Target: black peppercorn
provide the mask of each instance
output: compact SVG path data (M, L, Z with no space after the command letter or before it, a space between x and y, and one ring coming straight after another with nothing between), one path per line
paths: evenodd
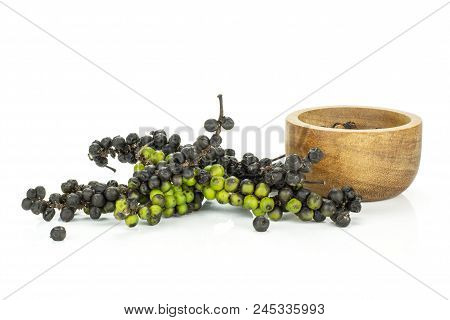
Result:
M65 239L66 235L66 231L64 227L60 226L57 226L53 228L50 233L50 237L55 241L62 241Z

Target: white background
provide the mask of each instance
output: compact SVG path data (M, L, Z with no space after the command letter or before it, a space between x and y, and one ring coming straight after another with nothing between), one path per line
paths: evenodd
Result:
M59 191L59 184L72 176L80 181L117 179L126 182L132 168L115 162L117 174L96 167L86 156L89 143L106 135L126 134L145 126L178 128L181 124L0 3L0 125L1 153L0 294L2 299L68 255L72 255L0 304L0 317L7 320L34 316L71 319L92 315L124 320L123 305L186 304L236 305L250 308L243 315L229 318L247 318L254 303L326 303L326 315L320 318L399 316L442 318L448 316L449 278L449 207L448 203L450 115L450 4L292 109L321 105L348 104L371 105L400 109L420 115L424 122L422 163L416 181L401 197L384 202L365 204L361 215L355 215L346 233L330 224L305 224L288 216L262 234L253 231L250 216L241 211L210 204L202 211L182 218L166 220L154 228L142 224L131 230L121 224L89 242L114 224L112 216L95 222L81 215L67 225L67 240L60 243L49 240L49 230L61 221L48 223L19 207L27 188L41 184L50 192ZM226 112L242 127L262 125L444 4L443 1L92 1L5 1L6 4L193 128L199 129L206 118L217 116L217 94L223 92ZM269 148L262 148L260 152L274 156L283 153L284 146L274 138ZM240 129L227 141L241 153ZM269 125L283 126L286 112ZM257 147L252 139L244 152Z

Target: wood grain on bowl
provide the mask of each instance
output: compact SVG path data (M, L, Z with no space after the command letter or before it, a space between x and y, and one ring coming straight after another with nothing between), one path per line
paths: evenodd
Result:
M397 196L409 187L418 172L421 154L422 128L422 121L418 116L404 112L381 108L353 106L332 106L306 109L291 113L286 119L286 153L304 155L313 147L318 147L325 153L325 157L320 163L313 166L313 171L308 176L308 180L324 180L326 185L311 185L307 187L325 196L331 188L352 185L362 196L364 201L375 201L387 199ZM355 122L359 129L335 129L331 127L336 123L344 123L350 121Z

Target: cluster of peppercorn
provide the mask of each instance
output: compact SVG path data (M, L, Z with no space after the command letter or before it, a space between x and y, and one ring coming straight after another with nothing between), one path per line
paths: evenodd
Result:
M118 136L94 141L89 148L89 158L99 166L114 169L108 166L108 156L117 157L119 161L134 164L134 174L127 184L120 184L114 180L104 183L93 181L81 186L76 180L68 180L61 185L62 194L55 193L50 195L49 200L45 200L45 189L41 186L28 190L27 196L22 202L23 209L30 210L35 214L42 214L45 221L50 221L55 215L55 209L60 209L60 219L65 222L72 221L77 210L82 210L94 220L99 219L102 214L113 213L116 219L123 220L130 227L136 226L141 219L153 226L159 223L162 217L167 218L183 215L201 209L204 200L215 200L221 204L229 204L249 210L254 216L253 225L256 231L266 231L271 221L280 221L285 213L293 213L303 221L323 222L328 217L338 226L345 227L350 223L350 212L360 212L362 198L350 187L331 190L327 197L322 197L305 187L309 184L321 182L307 181L306 174L325 156L319 148L312 148L304 158L295 154L272 159L266 158L260 159L251 153L244 154L241 160L236 159L234 149L221 149L222 139L220 135L221 130L231 130L234 126L234 120L223 115L223 99L219 94L220 112L218 119L209 119L204 124L205 130L212 133L211 137L200 135L193 144L181 145L181 136L174 134L168 137L164 130L158 130L142 137L132 132L125 138ZM65 236L65 228L57 227L52 230L51 235L54 240L62 240Z

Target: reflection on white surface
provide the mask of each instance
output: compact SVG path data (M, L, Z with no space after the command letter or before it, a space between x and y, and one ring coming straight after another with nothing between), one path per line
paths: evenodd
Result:
M374 246L379 250L387 254L401 255L405 254L408 255L416 251L418 238L416 213L409 199L404 195L400 195L393 199L378 202L366 203L363 204L363 209L361 213L352 215L352 222L347 230L369 245Z

